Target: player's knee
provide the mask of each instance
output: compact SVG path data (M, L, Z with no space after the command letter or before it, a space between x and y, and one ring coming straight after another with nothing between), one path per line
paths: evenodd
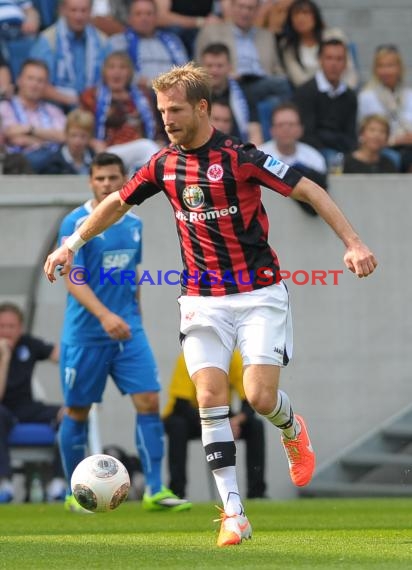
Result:
M67 407L65 412L70 418L75 420L76 421L82 422L87 421L90 409L90 406L86 407Z
M277 395L271 391L262 390L255 392L248 397L248 402L257 413L264 415L271 413L274 409L276 405L277 401Z
M199 386L199 384L196 388L196 397L200 408L209 408L218 406L227 405L227 393L225 385L223 385L223 390L218 390L212 386L210 387L205 385Z
M228 395L228 381L226 372L222 369L218 367L207 367L199 370L192 375L192 381L194 382L196 389L196 396L199 406L199 407L206 408L218 406L227 405Z
M133 402L137 412L146 414L151 413L159 413L159 396L158 392L143 392L145 393L133 394L132 397Z

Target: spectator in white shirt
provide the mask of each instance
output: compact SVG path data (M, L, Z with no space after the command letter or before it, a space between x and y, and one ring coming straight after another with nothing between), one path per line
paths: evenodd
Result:
M311 146L298 140L303 136L303 127L297 106L291 102L287 102L277 107L272 114L272 120L271 133L272 139L262 144L259 148L264 152L279 159L302 173L324 188L327 188L327 167L326 162L321 153ZM315 214L314 210L309 206L303 203L299 203L307 213Z

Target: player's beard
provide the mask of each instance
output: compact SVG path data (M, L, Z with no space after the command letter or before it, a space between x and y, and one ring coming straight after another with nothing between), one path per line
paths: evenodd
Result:
M175 133L168 133L168 136L172 144L176 144L181 146L185 148L192 148L192 142L195 138L197 134L199 126L198 122L195 117L194 117L189 125L187 125L179 131Z

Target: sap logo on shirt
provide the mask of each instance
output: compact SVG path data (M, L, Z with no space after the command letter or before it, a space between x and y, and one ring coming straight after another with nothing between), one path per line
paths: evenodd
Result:
M283 179L285 175L289 168L285 163L271 156L268 156L263 166L267 170L273 174L274 174L280 178Z
M119 250L107 251L103 253L102 267L105 271L111 268L116 268L116 270L121 270L125 269L134 258L137 251L127 249L125 250Z

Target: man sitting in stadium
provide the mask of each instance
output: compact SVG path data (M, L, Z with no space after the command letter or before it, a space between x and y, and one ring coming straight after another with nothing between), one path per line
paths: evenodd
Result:
M27 161L34 172L39 173L48 163L50 158L65 139L64 131L66 119L61 109L55 105L46 101L45 92L48 80L48 68L41 60L28 59L23 65L17 80L18 90L18 95L14 96L9 100L0 101L0 121L2 125L7 153L11 155L19 154Z
M11 303L1 303L0 308L0 503L10 502L14 496L14 491L11 481L11 470L8 443L8 436L13 426L18 422L43 423L57 426L62 414L62 407L56 404L50 405L34 400L32 392L32 376L36 362L47 359L57 363L59 356L59 350L57 345L47 343L40 339L23 332L23 325L24 319L22 311L15 305ZM58 499L65 489L59 456L56 450L54 470L54 479L49 487L50 499Z

